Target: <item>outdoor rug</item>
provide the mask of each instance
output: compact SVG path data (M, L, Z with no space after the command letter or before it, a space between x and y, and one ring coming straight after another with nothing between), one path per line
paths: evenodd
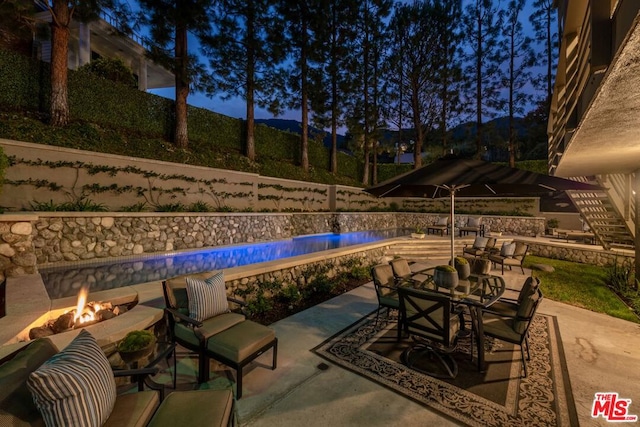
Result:
M374 312L335 335L312 350L324 358L375 382L463 424L471 426L568 426L579 425L570 386L563 350L555 317L538 314L530 328L531 360L527 362L528 378L520 378L522 366L519 347L498 340L486 339L486 373L479 373L476 360L470 361L470 338L462 338L454 355L459 367L459 373L455 379L438 379L408 368L399 360L403 351L414 342L409 338L396 342L396 320L392 315L387 323L383 318L376 327Z

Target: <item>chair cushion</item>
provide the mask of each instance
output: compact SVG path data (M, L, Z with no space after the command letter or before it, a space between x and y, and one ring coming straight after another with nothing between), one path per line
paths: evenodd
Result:
M436 223L435 225L441 226L445 226L449 224L448 223L449 218L447 217L440 217Z
M475 218L469 217L467 223L466 227L476 227L474 228L480 227L481 219L482 218Z
M512 242L513 243L504 242L501 247L500 256L509 258L513 256L515 251L516 245Z
M175 336L179 339L187 342L195 346L198 346L201 340L206 340L210 337L239 323L245 320L245 316L239 313L229 312L207 319L202 322L202 327L198 328L193 328L183 323L176 323L174 330Z
M14 424L18 419L24 421L26 425L39 421L44 425L27 385L28 375L59 351L49 338L42 338L32 342L22 349L11 359L0 366L0 426L11 425L5 418L14 420Z
M473 248L483 250L486 246L489 239L490 238L482 237L476 237L473 244Z
M522 302L522 301L533 293L537 291L540 285L540 279L533 277L528 277L522 287L518 296L517 302L519 306Z
M111 415L103 427L119 427L123 426L132 427L142 427L146 426L153 416L160 403L159 395L157 391L143 391L141 392L129 393L118 395Z
M484 313L482 320L485 335L497 337L506 341L514 343L520 343L522 336L513 329L513 317L492 314L490 313Z
M540 292L536 291L537 292L532 293L522 301L518 307L518 310L516 314L516 318L513 322L513 328L515 332L519 334L523 334L526 330L530 322L529 318L533 316L535 307L540 297Z
M223 357L234 362L239 363L275 339L275 332L271 329L263 325L247 320L211 337L207 343L207 348L209 352Z
M68 346L51 358L30 374L27 384L47 426L102 426L111 414L116 398L116 385L108 359L93 336L83 329Z
M148 426L153 427L173 427L177 425L192 426L224 426L231 425L230 421L233 416L233 409L234 403L232 390L191 390L171 394L165 398Z
M520 242L515 242L515 246L513 256L515 258L522 259L522 258L525 254L527 252L528 246L527 244Z
M406 278L411 276L412 273L409 265L407 260L403 259L395 259L390 262L393 272L396 277Z
M189 316L198 321L203 321L207 319L230 311L229 309L223 272L221 271L205 280L190 277L186 277L186 288L188 297L189 311Z
M374 284L380 285L391 286L395 286L393 271L391 265L387 264L381 264L373 267L372 271L372 275L374 280ZM387 288L376 286L376 290L379 295L384 295L390 292L391 290Z

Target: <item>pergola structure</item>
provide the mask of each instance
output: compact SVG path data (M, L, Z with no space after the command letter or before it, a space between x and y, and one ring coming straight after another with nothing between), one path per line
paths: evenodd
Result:
M604 247L636 247L635 275L640 278L640 232L636 214L640 209L640 127L640 2L633 0L555 0L559 16L560 46L558 67L552 100L548 127L549 143L549 170L551 174L564 177L590 177L607 189L605 193L580 195L572 199Z

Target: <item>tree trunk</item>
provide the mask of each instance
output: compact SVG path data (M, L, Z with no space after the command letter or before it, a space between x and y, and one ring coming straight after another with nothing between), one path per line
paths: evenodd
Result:
M187 111L187 99L189 92L188 60L187 41L187 30L185 26L176 25L175 48L176 73L175 78L176 85L175 92L175 131L174 140L177 147L182 148L188 148Z
M67 1L61 0L55 0L53 3L53 13L51 27L52 31L51 84L50 125L57 127L66 126L69 122L68 87L68 56L69 26L71 14Z
M482 17L478 14L477 54L476 61L476 118L477 122L476 137L476 157L477 159L481 158L482 153L483 139L482 104L482 61L483 53L482 44L483 40L482 33Z
M509 153L509 166L513 168L515 165L515 148L516 142L515 142L514 119L514 101L515 59L516 52L515 51L515 38L514 27L512 26L510 37L510 47L509 70L509 105L508 109L509 119L508 127L509 137L508 147Z
M255 140L255 136L254 132L255 126L255 115L254 111L255 99L255 53L253 47L255 43L255 26L255 17L253 8L249 7L249 16L247 20L247 29L246 38L247 54L246 87L246 139L245 154L250 161L255 161L256 157Z
M331 71L331 140L330 163L330 172L336 175L338 170L337 163L337 131L338 109L338 78L337 65L334 70ZM338 59L337 48L337 30L338 32L337 6L334 4L332 8L332 24L331 47L331 61L335 66Z
M301 133L302 131L301 140L301 166L305 172L309 172L308 143L308 104L307 81L308 68L307 59L307 41L305 38L301 51L301 106L302 114ZM302 29L302 34L306 35L307 31L307 26L306 22L303 22Z
M423 126L420 119L421 115L418 90L419 92L419 84L415 81L416 77L411 78L415 80L411 83L412 86L411 91L411 99L413 119L413 123L416 134L416 140L414 146L414 169L418 169L422 164L421 160L422 160L421 156L422 142L424 137Z

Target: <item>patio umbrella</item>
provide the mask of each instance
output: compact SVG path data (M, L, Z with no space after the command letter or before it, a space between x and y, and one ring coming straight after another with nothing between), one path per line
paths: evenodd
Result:
M449 197L451 202L450 221L452 228L450 233L451 245L451 261L454 257L454 232L455 196L470 197L486 197L527 196L550 194L562 191L573 190L589 192L603 190L599 186L519 169L478 160L464 159L449 156L437 160L423 167L398 176L363 190L377 197L409 197L436 198Z

